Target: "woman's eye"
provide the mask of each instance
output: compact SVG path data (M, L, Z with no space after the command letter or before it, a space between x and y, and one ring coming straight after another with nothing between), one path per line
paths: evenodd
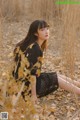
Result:
M46 28L41 28L41 32L42 31Z

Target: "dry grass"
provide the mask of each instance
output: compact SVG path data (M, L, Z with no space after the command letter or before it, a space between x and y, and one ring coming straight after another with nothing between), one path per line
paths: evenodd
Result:
M5 20L7 18L13 20L15 19L18 20L21 18L19 16L22 14L26 15L28 14L32 22L35 19L44 19L48 21L52 26L53 29L54 27L53 25L54 21L54 17L56 17L56 16L60 19L61 19L63 23L62 28L63 26L62 37L61 35L62 41L62 45L61 47L63 60L64 62L64 71L62 71L72 78L74 78L75 71L75 67L76 55L76 49L75 51L76 45L76 39L79 39L77 35L77 30L78 30L80 26L79 25L80 17L79 13L80 9L78 5L78 7L74 5L75 6L66 5L68 6L59 5L57 6L53 3L56 1L52 0L51 1L47 0L30 0L30 2L29 11L26 11L29 9L26 6L28 0L25 0L23 3L23 0L6 0L6 3L5 0L1 0L1 5L0 3L1 9L0 16L4 16ZM13 111L14 106L12 106L12 96L6 98L7 84L7 82L9 82L8 85L10 85L11 87L13 84L13 88L12 91L8 91L11 92L15 91L15 88L17 88L17 86L12 79L11 76L9 76L6 78L5 79L5 75L3 75L4 77L4 81L2 89L3 91L0 97L1 100L3 100L4 105L5 103L3 111L5 111L5 110L9 112L11 118L10 119L10 120L15 118L17 120L18 119L22 119L26 120L27 117L29 119L27 120L31 120L33 119L29 117L33 115L36 113L36 112L33 105L30 102L26 103L23 101L21 96L20 95L20 89L18 91L18 97L13 99L16 99L13 101L15 105L17 101L16 110L18 112L13 112L14 110ZM1 28L0 30L0 44L2 44L3 37ZM0 18L0 25L2 28L2 22ZM45 113L44 109L43 108L43 117ZM24 115L24 118L20 118L22 116L20 115ZM21 86L22 85L18 85L19 87L20 88ZM27 12L32 12L30 14ZM18 102L18 98L20 98L19 100ZM18 118L17 119L16 117L18 116ZM76 104L78 104L77 101ZM24 110L24 111L22 110L23 108ZM11 38L12 40L12 35ZM10 82L11 82L11 85L10 84ZM56 61L57 63L57 60ZM22 87L23 89L23 86Z
M29 18L33 19L37 19L41 18L46 20L50 22L51 22L51 18L52 20L55 15L55 17L57 16L59 17L61 13L60 10L60 6L56 6L55 4L55 0L48 1L46 0L36 0L38 1L34 0L35 1L31 0L23 0L25 1L21 0L7 0L5 3L5 0L1 0L1 4L0 5L2 12L3 16L10 20L19 20L20 16L21 15L25 15L25 16L29 14L27 13L29 13L31 17Z
M23 0L7 0L5 3L5 0L1 0L0 4L1 2L0 6L2 11L2 14L6 19L11 20L19 20L19 16L21 15L25 15L24 14L26 10L27 12L25 4L26 2L26 0L23 2Z
M70 74L70 75L73 79L74 73L74 68L75 70L74 66L76 58L76 52L78 52L74 49L76 49L76 42L78 38L77 34L76 36L76 31L79 26L78 27L79 23L80 16L77 11L80 11L79 5L78 8L76 5L72 6L68 5L66 6L62 6L65 8L63 8L64 10L62 14L63 26L63 34L62 39L63 37L62 44L62 48L63 58L66 62L66 69L68 69L68 74Z
M77 50L76 52L77 38L78 40L77 32L77 28L80 27L79 25L80 15L78 13L80 10L79 6L75 5L65 5L67 6L63 6L63 10L64 10L62 14L63 25L63 29L62 44L62 55L64 63L64 70L65 74L73 79L75 79L75 63L77 59L76 58ZM77 96L75 95L74 94L75 101L77 106L78 106ZM75 117L73 115L70 120L71 120ZM74 81L71 82L74 83ZM78 110L76 113L78 112L79 114Z
M3 39L2 30L2 16L1 7L0 10L0 43L2 47L2 37Z
M50 24L51 22L51 26L53 23L53 18L61 15L59 14L60 12L59 6L56 6L55 4L55 0L49 0L51 1L43 0L36 0L38 1L35 0L33 1L31 1L30 12L32 13L31 17L32 15L32 19L40 19L38 18L43 19L44 19L48 21Z

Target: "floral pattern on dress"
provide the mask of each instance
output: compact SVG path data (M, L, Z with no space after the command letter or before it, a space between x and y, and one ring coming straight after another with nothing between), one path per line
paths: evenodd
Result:
M24 52L19 48L21 47L16 47L15 51L14 52L14 63L15 63L12 74L16 81L25 81L25 84L26 86L24 91L29 91L28 93L30 92L29 87L31 79L30 80L31 76L34 76L39 77L41 73L41 69L43 58L43 52L37 42L34 43L28 46ZM28 85L28 89L27 87Z

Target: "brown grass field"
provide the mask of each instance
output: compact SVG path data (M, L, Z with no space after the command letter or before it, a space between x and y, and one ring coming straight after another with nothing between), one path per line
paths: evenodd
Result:
M0 7L0 112L8 112L8 114L9 120L80 120L80 96L70 93L61 89L59 89L53 93L47 96L43 97L39 99L39 104L34 106L32 103L30 97L28 101L29 102L24 102L24 101L20 95L21 86L22 87L23 87L21 83L19 84L15 83L11 75L11 71L13 66L13 51L16 44L26 36L30 23L34 20L39 19L43 19L47 21L50 25L50 38L48 42L48 48L44 56L45 56L44 63L42 69L42 71L55 71L70 77L73 79L78 80L80 79L80 61L79 63L80 57L80 9L80 5L59 5L55 4L55 0L5 0L1 0ZM12 95L16 91L19 93L18 99L17 101L15 97L12 97ZM11 95L11 96L6 96L6 95L7 90ZM7 88L11 88L10 90ZM11 104L14 103L15 105ZM74 82L74 80L71 81Z

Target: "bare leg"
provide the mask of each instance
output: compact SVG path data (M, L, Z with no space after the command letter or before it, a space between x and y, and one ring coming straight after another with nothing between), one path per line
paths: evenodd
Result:
M79 87L80 87L80 82L76 81L77 80L72 80L72 79L66 76L60 74L56 74L59 76L63 79L64 79L69 82L74 84Z
M59 87L70 92L80 95L80 88L76 86L68 81L67 81L59 76L58 75L58 79Z

